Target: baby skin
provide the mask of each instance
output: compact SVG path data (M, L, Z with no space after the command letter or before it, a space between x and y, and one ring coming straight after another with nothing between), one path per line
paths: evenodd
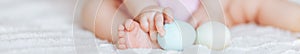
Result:
M154 38L149 38L152 33L158 33L152 30L157 27L146 28L144 28L149 26L141 26L142 22L137 20L139 19L131 16L144 15L139 18L140 20L147 19L155 13L155 15L162 15L162 13L158 14L156 13L158 12L146 12L142 14L138 14L140 13L139 11L143 10L147 7L158 6L154 0L125 0L128 2L121 2L124 0L104 0L106 1L100 0L87 0L85 4L83 6L82 13L81 18L82 16L82 24L83 28L84 28L91 31L91 32L95 33L96 37L102 40L106 40L111 43L115 44L117 48L121 49L136 48L159 48L159 47L156 40L151 40ZM129 9L125 10L119 10L119 7L123 7L120 5L123 4ZM98 4L98 3L102 3L102 7L95 8ZM150 19L145 21L149 21L153 22L154 18ZM155 10L159 9L160 10L160 8L154 9L155 8L150 8L151 10ZM162 20L160 25L163 26ZM106 13L104 14L96 14L98 13ZM158 18L156 17L155 19L161 19L163 18ZM149 22L149 25L153 25L152 23L150 24ZM145 29L150 29L146 31L145 30ZM147 18L143 17L147 16ZM160 11L162 12L164 12L165 11ZM146 24L145 22L143 25ZM156 34L155 35L152 36L156 36ZM142 3L144 4L139 4Z
M147 10L156 11L154 12L139 12L147 9L146 7L153 6L159 6L152 0L125 0L128 2L123 2L119 0L106 0L99 3L103 3L101 7L100 7L97 13L106 13L104 14L90 14L97 11L93 9L98 9L93 7L93 5L97 7L97 3L92 3L97 1L95 0L88 0L89 2L84 7L82 16L83 20L83 27L95 33L97 38L104 40L107 40L112 43L116 44L119 49L138 48L160 48L156 40L156 33L161 33L162 37L164 32L162 28L163 28L163 23L172 22L164 19L168 19L172 20L173 17L162 17L162 15L170 16L173 14L166 14L163 12L169 13L169 11L165 11L165 9L157 8L150 8ZM221 0L224 5L223 10L224 8L224 14L226 19L229 24L225 24L230 27L240 24L252 22L256 23L263 26L272 26L296 32L300 31L299 27L300 19L300 7L297 5L286 1L276 0ZM188 22L196 28L200 26L203 22L207 21L208 17L201 4L197 11L194 12ZM122 3L124 3L127 8L128 13L120 11L118 11L123 13L117 13L118 18L118 22L122 22L121 25L117 24L113 24L113 17ZM148 2L150 4L144 4ZM138 15L140 17L134 17ZM130 19L128 20L122 20L124 19ZM111 30L115 28L117 30Z
M131 19L127 19L129 20L126 20L125 25L120 25L118 31L118 35L117 48L121 49L136 48L159 48L159 46L157 42L153 42L151 41L149 36L148 33L144 32L141 28L139 24Z
M274 0L222 0L223 3L221 4L224 4L224 12L226 23L228 23L227 26L230 27L240 24L253 22L259 25L264 26L272 26L283 29L292 31L293 32L298 32L300 31L299 27L300 27L299 23L300 17L299 19L300 10L299 12L300 7L298 5L291 3L287 1L276 0L272 1ZM208 21L208 17L206 11L204 11L203 6L200 6L198 10L194 13L192 18L189 19L192 19L188 22L194 26L194 28L200 27L203 22ZM131 38L137 38L140 36L147 36L149 35L132 35ZM144 44L140 42L134 45L136 45L135 47L139 47L138 45L142 45ZM135 31L129 31L133 34L142 32L144 31L133 32ZM126 41L129 42L138 42L136 41ZM138 21L140 24L144 24L142 23ZM158 45L156 44L158 43L150 43ZM125 44L127 46L131 44ZM144 33L142 34L146 34L148 33ZM149 36L148 38L147 40L149 40ZM288 7L290 8L285 8ZM193 23L190 22L195 22ZM122 41L121 39L120 42ZM142 47L143 48L146 46Z

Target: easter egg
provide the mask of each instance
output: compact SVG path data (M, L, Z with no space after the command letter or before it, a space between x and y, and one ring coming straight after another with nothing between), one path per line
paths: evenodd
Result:
M230 37L230 32L228 28L229 27L225 27L227 26L219 22L213 21L209 21L211 22L207 22L203 24L199 27L198 27L196 31L197 31L197 35L196 44L201 44L207 46L209 48L217 50L220 50L224 48L229 45L231 36Z
M187 47L192 46L196 38L196 33L193 27L189 24L185 22L176 20L172 23L163 25L166 32L164 36L162 36L158 35L157 39L159 44L163 49L168 50L183 50L183 48Z

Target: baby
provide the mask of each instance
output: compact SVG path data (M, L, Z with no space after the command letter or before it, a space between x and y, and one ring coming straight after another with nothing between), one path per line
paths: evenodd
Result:
M165 32L162 26L166 23L172 23L175 18L179 20L185 21L190 23L195 28L199 27L204 22L209 21L207 14L201 2L197 0L174 0L170 1L164 0L101 0L99 1L89 0L85 2L82 11L82 23L83 27L95 33L97 38L111 42L114 44L116 44L119 49L138 48L160 48L157 42L156 38L157 32L161 36L163 36ZM231 27L236 25L241 24L252 22L262 26L272 26L288 30L295 32L300 32L300 6L296 4L288 2L287 0L221 0L224 12L225 18L225 22L228 27ZM97 6L100 2L101 6Z

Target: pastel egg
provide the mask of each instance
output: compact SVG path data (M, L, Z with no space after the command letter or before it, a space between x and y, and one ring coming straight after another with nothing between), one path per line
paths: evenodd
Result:
M193 45L194 42L196 38L196 33L193 27L189 24L188 23L176 20L173 23L167 24L164 25L164 28L166 32L164 36L162 36L158 35L157 39L159 44L163 49L168 50L184 50L182 49Z
M209 21L211 22L207 22L203 24L199 27L197 29L197 39L196 44L201 44L207 46L207 47L212 49L219 50L223 49L230 44L231 40L229 39L231 38L229 29L228 28L227 26L222 23L214 21Z

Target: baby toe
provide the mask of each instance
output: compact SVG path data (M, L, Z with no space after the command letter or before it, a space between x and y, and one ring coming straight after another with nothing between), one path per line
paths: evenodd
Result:
M118 37L121 38L125 37L125 35L126 35L124 31L118 31Z
M120 31L124 31L124 29L125 29L123 25L120 25L118 29Z
M127 49L126 45L124 44L120 45L117 47L122 50Z
M125 38L120 38L118 41L118 46L116 46L120 49L127 49L126 42Z

